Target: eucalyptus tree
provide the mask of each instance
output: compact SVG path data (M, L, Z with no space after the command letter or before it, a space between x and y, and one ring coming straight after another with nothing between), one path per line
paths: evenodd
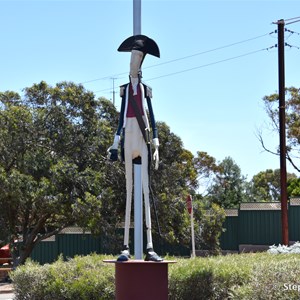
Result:
M254 175L252 179L249 183L249 191L250 201L255 202L267 202L280 201L280 169L273 170L268 168L267 170L259 172L258 174ZM288 185L289 186L289 182L293 182L293 179L297 178L295 174L287 173Z
M231 157L226 157L222 162L218 164L218 171L216 171L215 175L212 182L212 185L209 187L207 196L205 197L208 202L217 204L224 208L234 208L238 207L239 203L245 202L246 198L246 179L241 173L241 169L234 161Z
M93 93L85 90L83 86L68 82L61 82L52 87L43 81L23 90L23 95L10 91L0 93L0 204L0 215L1 235L10 243L16 265L23 263L39 241L57 233L66 226L75 225L90 229L93 233L109 236L111 247L117 238L116 227L124 219L125 205L125 175L122 160L112 163L107 160L107 150L117 126L118 113L110 101L103 98L96 99ZM158 122L160 145L160 165L158 171L151 170L152 189L164 239L170 242L187 242L188 219L185 208L185 195L196 192L198 171L192 153L185 149L180 138L170 131L169 127L164 122ZM154 228L158 234L158 228L153 220Z
M111 125L117 117L116 112L104 98L96 100L94 94L85 90L83 86L68 82L61 82L52 87L43 82L24 89L23 95L8 91L0 93L0 191L0 223L5 233L6 239L11 243L15 265L23 263L30 254L36 243L58 232L64 227L84 222L82 216L86 216L88 212L99 220L104 220L103 213L109 205L99 195L110 194L112 200L115 192L109 189L109 180L118 181L116 173L112 176L106 162L105 155L113 129ZM99 223L97 227L102 228L107 222Z
M285 103L286 123L286 150L287 148L286 157L291 164L297 172L300 172L300 163L299 159L300 147L300 89L295 87L286 88L286 99ZM279 110L278 106L279 100L279 95L276 93L263 97L266 112L269 118L269 130L270 130L279 134ZM263 148L267 151L275 155L279 155L279 147L275 149L269 148L265 141L263 137L263 132L259 132L258 137L260 141Z

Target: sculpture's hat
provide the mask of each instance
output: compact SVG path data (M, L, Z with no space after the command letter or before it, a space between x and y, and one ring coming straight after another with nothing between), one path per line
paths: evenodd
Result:
M155 41L148 37L144 35L135 35L128 38L119 46L118 51L123 52L130 52L133 50L138 50L144 53L145 54L149 54L158 57L160 57L160 52L158 46Z

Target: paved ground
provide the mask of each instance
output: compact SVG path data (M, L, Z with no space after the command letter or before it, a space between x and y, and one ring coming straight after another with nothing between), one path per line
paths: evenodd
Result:
M0 300L9 300L14 299L13 286L12 284L6 283L0 283Z
M14 294L12 293L0 293L0 299L3 300L13 300L14 298Z

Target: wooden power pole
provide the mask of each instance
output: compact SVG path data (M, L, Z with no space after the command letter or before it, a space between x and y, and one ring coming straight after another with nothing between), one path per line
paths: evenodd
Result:
M281 197L281 211L282 233L282 244L289 245L288 217L287 185L286 157L286 130L285 107L285 71L284 56L285 40L284 42L285 21L282 19L277 21L278 31L278 68L279 90L279 124L280 146L280 175Z

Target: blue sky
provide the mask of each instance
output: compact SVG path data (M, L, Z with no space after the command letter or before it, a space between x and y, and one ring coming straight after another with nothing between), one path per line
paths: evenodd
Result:
M181 137L185 148L196 154L196 151L205 151L219 161L230 155L240 167L243 175L250 179L260 171L279 168L279 158L263 151L256 136L258 130L263 129L266 145L273 150L279 144L279 137L267 130L269 121L263 107L262 97L278 91L277 48L272 48L277 42L276 25L271 23L280 19L288 19L300 16L300 4L296 1L271 0L259 1L234 1L142 0L142 33L154 39L160 47L161 58L146 56L143 66L143 80L153 88L153 106L156 119L167 123L175 134ZM127 82L128 78L130 54L117 52L118 47L122 41L133 34L132 0L106 0L27 1L0 1L0 26L1 30L0 65L0 91L11 90L21 93L22 89L43 80L52 85L64 80L83 83L86 89L93 91L97 97L103 96L109 99L113 99L112 89L114 84L116 93L115 102L118 110L120 106L118 86ZM286 42L294 47L286 47L285 57L286 75L286 86L300 87L300 22L285 26L295 34L286 33Z

